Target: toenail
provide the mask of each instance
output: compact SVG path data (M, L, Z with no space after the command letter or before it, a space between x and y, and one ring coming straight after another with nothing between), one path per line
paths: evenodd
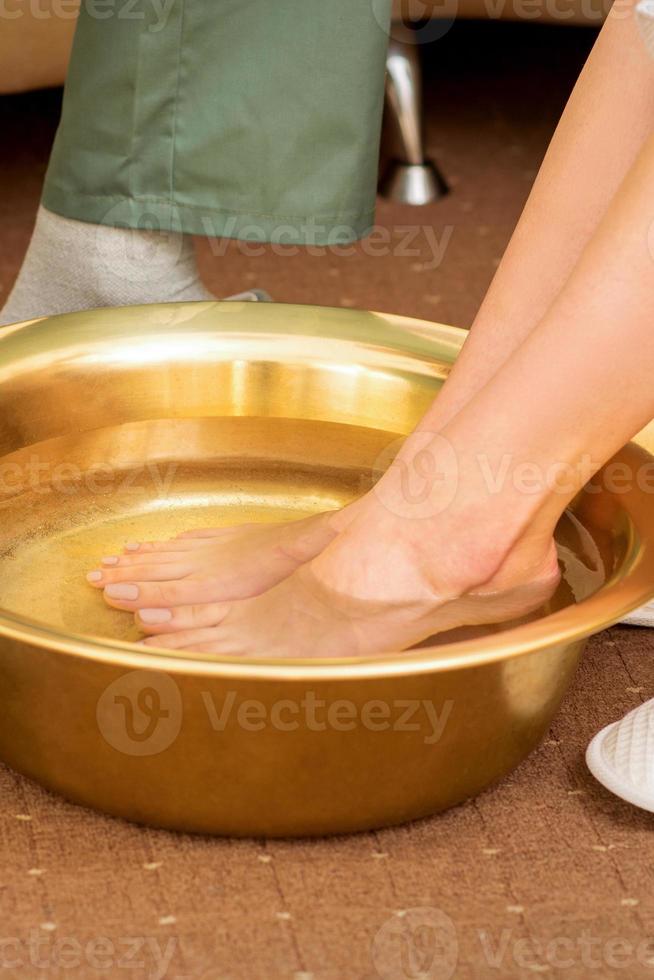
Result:
M109 565L117 565L119 561L119 557L115 556L102 557L102 564L106 566Z
M138 614L140 620L147 625L153 625L168 622L171 620L173 615L171 609L153 609L141 609Z
M106 595L111 598L127 600L134 600L138 598L139 594L139 589L137 585L131 584L115 584L109 585L104 590Z
M125 550L130 551L135 551L139 549L141 543L133 541L131 541L126 543Z
M102 580L102 571L92 571L87 574L86 578L88 582L98 582Z

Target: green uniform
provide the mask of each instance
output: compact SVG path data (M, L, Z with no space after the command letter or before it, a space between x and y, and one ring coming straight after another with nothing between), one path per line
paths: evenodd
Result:
M373 222L390 0L85 0L80 16L67 83L62 117L45 184L43 204L54 212L86 222L288 243L341 243L364 236Z

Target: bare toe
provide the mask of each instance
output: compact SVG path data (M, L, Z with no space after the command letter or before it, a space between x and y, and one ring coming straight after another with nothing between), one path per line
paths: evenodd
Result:
M215 601L216 583L211 579L198 580L184 579L179 581L162 582L148 581L138 581L126 583L117 583L106 586L103 595L109 606L124 610L134 612L144 608L168 608L196 603Z
M138 611L135 616L136 625L144 632L154 634L160 634L218 626L224 618L229 608L228 603L207 603L165 608L145 608Z
M173 581L184 577L192 571L191 567L187 564L177 561L173 562L128 565L113 567L107 567L90 572L87 576L88 583L97 588L104 588L108 585L120 583L142 581Z
M210 628L182 631L148 638L141 643L150 647L201 652L219 652L221 640L220 628Z
M139 554L165 552L172 552L191 551L202 545L204 541L197 539L183 539L179 536L165 541L135 542L127 545L124 550L124 554L138 556Z
M128 553L120 555L102 557L101 562L103 568L116 568L135 567L153 564L176 562L184 561L184 552L169 550L156 550L146 554L142 553Z

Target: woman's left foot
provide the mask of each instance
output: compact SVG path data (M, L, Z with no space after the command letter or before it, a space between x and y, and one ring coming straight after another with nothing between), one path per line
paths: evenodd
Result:
M317 556L353 518L359 505L357 501L340 510L327 512L285 523L254 523L185 533L168 541L133 543L127 546L124 553L102 559L102 567L89 572L86 579L93 588L102 589L108 602L124 599L132 600L131 608L166 605L175 606L190 603L221 602L247 598L261 594L292 574L299 566Z

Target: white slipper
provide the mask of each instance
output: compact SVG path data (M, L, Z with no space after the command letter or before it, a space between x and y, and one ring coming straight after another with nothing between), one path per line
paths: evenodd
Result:
M618 721L602 729L589 744L586 754L587 765L597 780L617 796L636 806L654 813L654 698L642 704Z
M626 616L622 621L624 624L643 627L654 627L654 600L646 605Z

